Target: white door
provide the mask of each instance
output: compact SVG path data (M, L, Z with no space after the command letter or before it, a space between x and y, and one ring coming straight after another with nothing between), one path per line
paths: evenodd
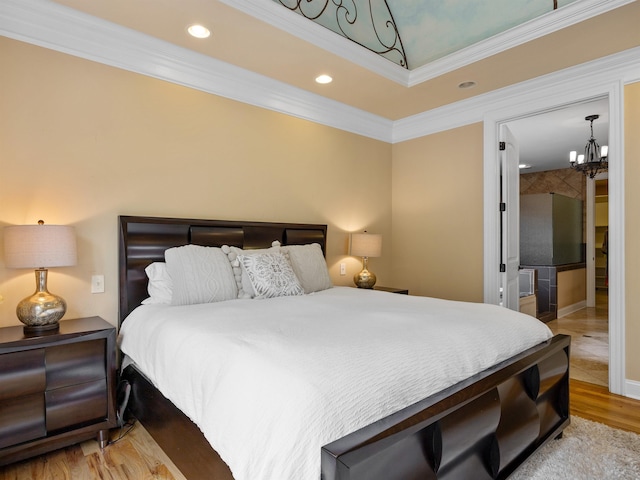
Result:
M502 305L512 310L519 311L519 275L520 259L519 255L520 237L519 219L520 215L519 188L519 151L517 141L507 126L503 124L500 128L500 138L501 206L501 279Z

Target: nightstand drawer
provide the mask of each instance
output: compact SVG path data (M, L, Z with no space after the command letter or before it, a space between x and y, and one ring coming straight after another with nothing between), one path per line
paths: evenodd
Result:
M116 367L116 329L98 316L60 321L58 330L41 335L25 335L22 326L0 327L0 472L2 466L86 440L95 435L102 449L106 444L109 429L116 427L115 392L117 374Z
M51 347L46 348L46 364L47 390L51 390L93 381L106 378L106 372L105 359L106 343L104 339L95 340Z
M45 395L46 399L46 428L48 432L54 432L61 429L66 429L82 424L106 419L108 414L108 394L106 379L48 391Z
M0 401L8 399L40 392L44 391L45 387L45 374L44 349L33 350L10 353L0 355Z
M40 393L0 401L0 448L2 448L46 436L44 395Z

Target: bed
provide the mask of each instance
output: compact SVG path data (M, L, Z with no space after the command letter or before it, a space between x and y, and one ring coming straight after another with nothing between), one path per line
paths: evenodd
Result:
M335 423L347 429L336 437L334 431L326 435L331 440L318 446L315 460L319 470L296 469L303 463L294 453L284 455L277 467L289 472L317 472L303 478L342 479L403 479L418 478L459 479L506 478L542 445L557 437L570 422L568 380L570 337L559 335L534 344L468 376L464 375L434 392L417 382L430 358L410 362L413 356L401 353L415 346L397 349L405 364L401 376L412 379L417 389L406 394L399 409L394 399L399 383L379 398L385 413L381 418L361 416L355 424L335 404L347 385L356 384L355 377L370 374L365 367L345 375L333 360L343 354L345 339L351 339L362 325L350 325L336 313L329 313L325 333L335 339L319 350L326 365L322 381L333 389L326 401L320 401L312 394L299 396L319 412L334 401L331 416L321 412L318 417L346 416ZM148 297L147 266L165 260L165 251L186 245L212 247L233 246L245 250L270 248L275 239L283 246L318 244L323 253L326 247L326 225L159 218L122 216L120 222L120 310L121 332L137 330L145 339L144 319L147 315L160 325L173 325L170 313L199 310L192 328L200 333L205 317L228 310L252 337L210 349L223 358L235 358L236 344L257 342L270 346L277 340L255 340L258 332L273 322L274 330L295 332L285 338L300 341L305 351L314 349L307 342L312 323L295 328L282 312L289 312L299 303L297 318L304 318L304 311L324 309L322 303L347 307L354 293L378 310L375 320L385 329L384 316L391 316L415 303L431 302L436 312L443 301L378 292L364 292L344 287L284 299L254 300L238 299L206 306L169 308L157 305L138 306ZM182 385L168 383L152 368L142 366L139 360L124 367L121 377L131 385L130 410L188 479L234 479L229 467L207 439L225 430L226 404L212 401L214 413L202 420L197 412L206 410L188 394L181 400ZM263 435L273 432L282 444L289 441L278 426L289 418L270 418L267 399L250 389L266 377L247 368L232 371L226 377L247 379L250 402L240 402L246 413L232 420ZM497 318L511 313L493 306L477 306L454 301L459 316L466 316L468 309L478 309ZM403 338L402 342L418 341L418 334L402 336L403 330L415 331L399 322L384 339ZM179 349L169 355L186 376L194 376L196 369L180 364L183 359ZM223 457L232 459L237 446L230 449L225 437L216 440ZM466 335L440 328L443 335L463 340L464 351L471 345ZM293 379L280 379L283 385L290 383L294 393L307 387L296 382L307 373L301 373ZM284 352L292 356L299 345L290 342L290 349L260 349L277 356ZM377 379L370 377L355 397L371 395L376 389L365 390ZM206 398L217 398L211 392L222 394L228 378L222 378ZM251 403L260 403L266 414L261 418L250 411ZM250 323L271 308L276 313L266 321ZM377 346L381 353L394 342L388 341ZM372 370L379 358L365 357ZM198 350L198 343L187 343L189 351ZM181 411L156 386L182 406ZM269 457L267 444L261 454L252 456ZM476 342L480 347L491 340L478 338ZM263 356L259 363L271 364L269 356ZM227 337L228 331L216 331L216 336ZM218 322L216 328L228 328L228 323ZM314 331L313 338L321 338L324 333ZM267 421L274 421L276 426L261 426ZM302 441L294 437L289 442L295 445ZM284 361L292 365L298 363L287 357ZM327 345L335 348L327 357ZM425 391L424 397L410 397ZM285 403L290 396L277 399ZM451 377L459 374L456 366ZM189 418L202 423L198 427ZM523 319L515 314L514 321Z

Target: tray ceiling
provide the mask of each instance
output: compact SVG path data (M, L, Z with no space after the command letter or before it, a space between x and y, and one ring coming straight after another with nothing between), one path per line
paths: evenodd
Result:
M414 69L504 32L576 1L572 0L493 0L489 2L469 2L452 0L271 0L306 18L407 69Z
M426 25L415 12L424 14L430 4L434 25L426 30L442 31L458 42L452 53L446 48L428 54L435 58L418 67L404 68L310 20L272 0L70 0L3 0L0 10L0 31L6 36L246 102L391 142L402 141L447 127L462 110L480 122L488 105L502 104L518 92L526 96L528 81L539 82L551 73L592 71L591 59L609 69L606 57L624 51L633 59L640 41L637 19L640 14L640 0L559 0L557 11L551 6L553 1L533 0L525 3L546 4L547 13L519 13L530 19L516 26L481 21L486 7L470 0L422 0L417 9L415 0L387 0L395 18L411 17L416 25ZM568 115L581 133L570 144L559 146L556 157L566 166L566 152L584 141L584 111ZM557 122L544 116L521 128L523 159L529 155L524 136L542 131L541 125ZM201 41L187 35L187 26L198 22L210 28L212 36ZM606 130L606 104L589 110L589 114L598 113L604 118L597 126ZM320 73L332 74L334 83L318 86L313 80ZM476 81L476 88L460 89L459 83ZM550 143L536 135L532 144L536 147ZM469 34L473 29L484 32L481 40ZM494 0L508 6L522 0ZM414 48L409 40L403 42L404 49ZM447 7L449 14L432 12ZM340 4L346 0L322 0ZM553 135L568 140L569 135ZM602 142L606 135L598 133Z
M438 27L415 27L416 31L425 29L441 38L446 30L449 39L438 53L428 53L429 57L445 56L410 69L406 69L303 17L273 0L91 0L54 0L59 4L145 35L212 58L297 88L392 121L402 119L640 45L640 31L636 24L640 9L640 2L629 0L559 0L558 9L553 11L553 0L494 0L487 2L464 0L422 0L417 8L417 0L388 0L391 11L405 30L411 30L407 23L412 11L431 12L429 21ZM508 21L485 23L484 19L494 16L480 4L512 4L540 4L538 12L527 7L521 17L508 16ZM191 38L185 28L194 23L201 23L211 30L211 36L203 40ZM313 81L319 74L330 74L334 81L328 85L318 85ZM452 53L445 53L455 41L459 46L473 42L476 37L478 42ZM475 88L461 89L457 85L470 81L476 82ZM414 50L413 40L406 40L405 51ZM483 40L493 32L504 28L508 29ZM346 4L346 0L321 0L326 1ZM510 23L525 22L509 28ZM409 52L409 65L414 62Z

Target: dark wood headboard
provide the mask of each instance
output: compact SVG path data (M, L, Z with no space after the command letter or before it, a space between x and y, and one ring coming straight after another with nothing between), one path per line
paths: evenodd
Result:
M144 269L154 261L164 261L164 252L169 248L190 244L218 247L226 245L249 249L270 247L273 241L277 240L283 245L296 245L312 243L319 243L325 255L327 226L318 224L254 222L130 216L119 216L119 323L123 321L129 313L147 297L147 279Z

